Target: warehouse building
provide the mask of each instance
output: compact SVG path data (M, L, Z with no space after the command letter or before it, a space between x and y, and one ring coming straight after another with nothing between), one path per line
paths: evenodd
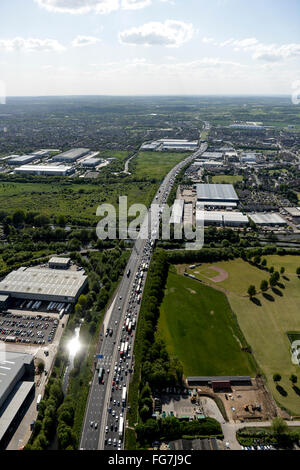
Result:
M209 160L218 160L223 159L223 153L219 152L212 152L208 151L201 154L201 158Z
M235 202L216 201L206 201L202 204L204 204L205 208L214 209L218 209L231 210L237 207L237 203Z
M74 149L71 149L67 151L53 157L52 159L53 161L66 162L71 163L86 155L90 152L90 149L84 148L78 148Z
M31 155L26 155L14 157L8 160L7 163L10 165L14 165L16 166L21 165L25 165L32 162L33 161L39 159L39 156L33 154Z
M279 214L275 213L253 213L249 215L250 219L257 225L264 226L282 226L287 225L287 223Z
M185 139L162 139L158 141L162 144L162 148L160 149L163 151L175 150L190 151L196 150L199 146L198 141L189 141Z
M254 153L243 153L241 156L241 162L244 163L256 163L257 161L257 155Z
M70 265L71 260L70 258L66 258L52 257L49 261L49 267L52 269L68 269Z
M196 216L196 220L202 223L204 219L204 226L237 227L246 226L249 222L248 217L244 215L240 212L213 211L206 211L202 210L197 204Z
M5 279L0 282L0 295L7 295L13 298L33 300L61 302L75 303L80 295L86 287L88 280L87 276L80 271L76 271L46 268L22 267L17 270L13 271L7 275Z
M156 141L149 143L144 143L141 148L141 150L148 151L154 151L158 149L161 145L161 143Z
M150 151L178 151L176 150L183 151L192 151L196 150L199 146L198 141L189 141L185 139L161 139L148 143L144 143L141 148L141 150Z
M32 355L13 352L0 351L0 442L1 442L16 420L23 406L28 398L33 398L35 385L34 384L34 358Z
M15 173L18 174L29 174L39 176L39 175L48 176L67 176L73 174L75 171L73 167L69 166L65 166L43 165L23 165L16 169L15 168Z
M238 203L239 199L234 188L232 184L196 184L197 194L197 200L203 202L207 201L230 202L234 202Z
M88 167L86 168L95 167L97 166L103 162L103 159L101 158L91 158L82 162L82 167Z
M170 220L170 223L176 224L180 224L182 223L183 215L184 204L184 200L180 199L176 199L173 205L173 208Z
M2 311L6 310L7 306L8 306L9 296L5 295L0 295L0 311Z

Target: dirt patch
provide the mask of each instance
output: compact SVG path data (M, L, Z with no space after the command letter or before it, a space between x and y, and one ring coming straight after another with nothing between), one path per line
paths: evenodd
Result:
M196 294L196 291L195 291L190 288L185 288L192 294Z
M215 312L212 310L211 312L210 310L210 315L214 315Z
M228 272L225 270L221 268L214 266L212 266L211 269L217 271L219 274L216 276L212 278L210 278L210 280L216 283L222 282L228 278Z
M171 289L170 287L170 293L174 293L176 289L172 287Z

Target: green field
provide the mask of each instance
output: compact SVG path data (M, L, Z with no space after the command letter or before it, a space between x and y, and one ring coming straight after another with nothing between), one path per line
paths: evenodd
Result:
M145 179L151 180L152 178L161 179L178 163L183 160L189 156L188 152L183 153L173 152L175 153L165 152L140 152L137 158L133 159L132 164L133 165L129 165L129 171L132 172L132 167L135 168L133 172L136 177L140 179Z
M244 340L237 325L225 295L195 281L175 273L170 270L167 282L164 299L161 305L158 332L166 342L168 351L171 357L177 356L183 364L184 376L195 375L255 375L255 368L249 354L241 350L245 345Z
M4 208L8 212L12 212L18 209L26 211L36 211L51 216L56 216L61 214L75 218L86 219L92 222L96 221L96 210L98 206L103 203L110 203L116 206L118 202L119 195L128 195L128 205L138 202L142 203L149 204L154 196L155 190L154 186L150 182L130 183L118 183L101 185L85 184L75 184L70 181L63 183L56 182L51 184L43 183L24 183L0 182L0 207Z
M213 175L212 182L214 184L222 184L220 183L229 184L235 184L235 183L243 181L243 177L238 175L215 175L214 177Z
M300 415L300 396L293 390L289 377L294 373L298 378L298 387L300 380L300 367L293 365L291 361L290 344L286 333L290 331L300 331L300 281L295 273L297 268L300 264L300 256L284 256L272 255L266 257L268 266L274 266L275 270L285 267L285 277L281 278L279 286L274 290L269 289L265 296L261 293L256 295L257 303L252 302L246 295L247 289L250 284L254 284L258 292L262 279L269 279L269 274L239 259L226 262L214 263L214 266L224 269L228 272L229 276L224 282L215 283L205 278L212 265L203 265L192 270L193 274L219 289L223 289L226 293L232 309L236 315L242 331L247 341L251 345L255 358L266 377L270 388L277 402L296 415ZM278 372L282 377L280 384L287 393L287 396L283 396L277 391L273 381L273 374ZM177 268L181 272L185 267L181 266ZM213 275L217 275L216 271Z

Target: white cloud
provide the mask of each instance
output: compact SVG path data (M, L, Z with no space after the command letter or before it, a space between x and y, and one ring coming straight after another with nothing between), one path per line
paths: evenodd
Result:
M268 45L261 43L255 38L247 38L240 40L236 40L232 38L223 42L216 42L213 38L209 38L203 37L202 40L203 43L211 43L216 46L222 47L231 46L237 52L241 50L247 52L252 52L252 58L256 60L260 60L268 62L276 62L281 61L287 59L296 57L300 55L300 44L287 44L281 45L272 44Z
M75 47L80 47L92 45L97 43L101 42L101 39L91 36L84 36L78 35L72 42L72 46Z
M139 45L144 45L148 46L159 45L169 47L178 47L190 40L194 34L194 29L192 24L188 24L181 21L167 20L163 23L157 22L150 22L142 26L129 29L119 33L119 40L122 44Z
M122 0L122 1L121 5L124 10L135 10L144 8L151 5L152 4L152 0Z
M30 38L26 39L19 37L11 39L0 39L0 50L9 51L7 52L14 51L24 51L28 52L39 51L48 52L46 51L63 52L66 48L56 40L50 39L46 39Z
M119 0L35 0L36 3L41 7L46 9L51 12L65 13L76 14L84 14L88 13L105 14L110 13L113 11L118 10L119 6Z

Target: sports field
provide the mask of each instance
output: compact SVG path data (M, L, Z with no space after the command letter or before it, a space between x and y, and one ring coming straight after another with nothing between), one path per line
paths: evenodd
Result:
M280 270L281 266L285 268L285 275L279 280L279 285L274 290L269 289L266 295L260 293L255 296L255 302L251 302L247 294L247 290L250 284L255 285L258 292L262 279L269 279L269 274L239 259L226 262L214 263L213 265L206 264L189 271L218 289L224 289L233 311L236 315L241 329L247 341L251 346L258 364L266 376L270 388L276 400L295 415L300 415L300 397L293 388L289 379L292 373L299 377L296 386L300 387L300 366L293 365L291 359L290 344L286 333L290 331L300 332L300 281L295 272L300 263L300 256L283 256L274 255L266 257L268 266L274 266L275 270ZM228 277L223 281L215 283L207 278L211 272L212 277L218 273L212 269L212 266L221 268L227 272ZM282 377L280 384L283 389L284 396L277 391L273 379L273 374L278 372ZM177 269L181 272L185 269L180 265Z
M255 368L250 354L242 351L245 346L244 340L235 320L228 302L224 294L201 284L197 281L184 277L176 273L171 269L168 277L164 299L161 306L158 332L166 342L168 351L171 357L177 356L183 364L185 376L194 375L255 375Z
M233 184L238 182L243 181L243 177L238 175L214 175L212 179L212 183L215 184L223 183L226 184Z

